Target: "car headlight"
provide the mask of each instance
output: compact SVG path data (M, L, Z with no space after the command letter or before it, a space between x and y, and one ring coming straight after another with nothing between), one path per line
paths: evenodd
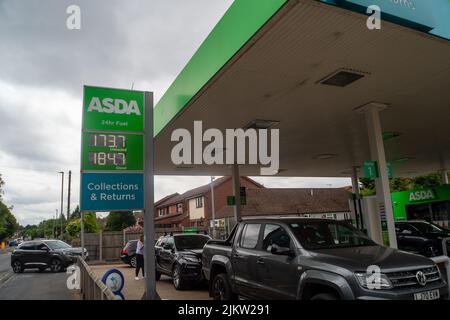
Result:
M388 277L384 274L380 273L372 273L374 274L366 273L355 273L355 275L359 283L363 288L372 290L391 289L394 287Z

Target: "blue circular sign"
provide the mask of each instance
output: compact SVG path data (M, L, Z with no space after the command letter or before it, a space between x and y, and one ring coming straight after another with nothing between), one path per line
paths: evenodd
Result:
M121 292L124 286L125 280L123 275L119 270L115 269L109 269L105 274L102 279L102 282L116 295L122 295Z

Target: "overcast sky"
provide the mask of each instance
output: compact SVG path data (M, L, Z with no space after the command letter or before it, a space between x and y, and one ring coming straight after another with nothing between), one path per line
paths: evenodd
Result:
M231 4L233 0L84 0L30 0L26 1L10 0L0 0L0 171L6 183L4 199L7 205L14 206L14 213L22 225L33 224L52 217L59 206L60 188L60 171L73 171L72 198L72 208L79 203L79 171L82 89L84 84L113 87L130 88L133 83L135 89L155 92L156 101L160 98L220 18ZM189 177L157 176L155 182L155 199L174 192L182 192L208 182L210 177ZM347 179L255 178L268 187L338 187L350 184ZM76 3L81 9L81 30L66 29L67 7Z

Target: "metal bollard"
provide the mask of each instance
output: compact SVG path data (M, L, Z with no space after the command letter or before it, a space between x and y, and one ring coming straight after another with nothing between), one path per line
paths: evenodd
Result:
M450 293L450 258L447 256L440 256L436 257L432 257L431 259L437 264L442 263L446 264L445 265L447 277L446 281L447 281L448 292Z

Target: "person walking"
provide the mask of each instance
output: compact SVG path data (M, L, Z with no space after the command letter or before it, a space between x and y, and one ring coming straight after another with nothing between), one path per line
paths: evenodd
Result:
M138 277L140 269L142 269L142 276L145 277L144 264L144 258L143 254L144 244L144 237L145 236L141 235L137 243L136 252L136 263L135 280L139 280L139 277Z

